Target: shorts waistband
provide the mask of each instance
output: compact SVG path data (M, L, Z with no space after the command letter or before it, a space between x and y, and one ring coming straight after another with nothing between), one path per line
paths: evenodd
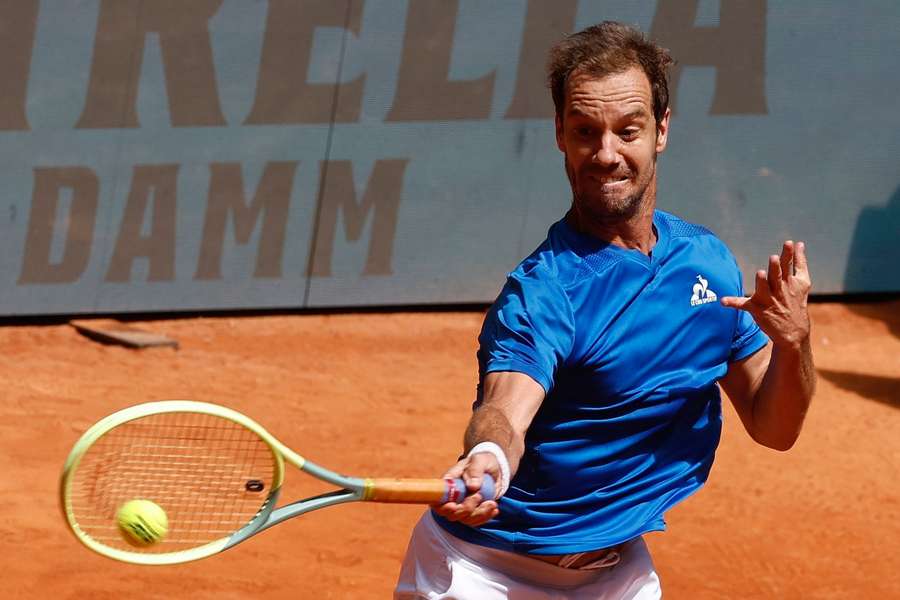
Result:
M621 553L629 542L625 542L611 547L587 552L583 552L561 555L542 555L532 554L526 555L531 558L569 569L582 569L591 570L601 568L607 568L613 566L619 562Z
M599 570L582 570L571 567L566 568L533 555L522 554L473 544L456 537L439 526L429 510L425 516L425 521L432 535L440 540L455 552L474 563L531 583L563 589L582 585L598 577ZM632 542L626 542L620 546L626 546Z

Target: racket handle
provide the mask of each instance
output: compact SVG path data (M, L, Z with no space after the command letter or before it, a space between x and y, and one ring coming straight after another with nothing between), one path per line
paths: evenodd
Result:
M446 479L447 489L440 503L451 502L460 502L466 497L474 494L469 494L465 482L460 478L454 479ZM478 491L484 500L493 500L495 495L495 482L491 475L484 473L482 480L482 484L480 490Z
M442 504L448 502L461 502L469 494L462 479L382 479L367 479L365 483L366 488L363 499L369 501L395 503L419 503ZM494 499L496 487L494 479L488 474L484 474L481 488L479 492L483 499Z

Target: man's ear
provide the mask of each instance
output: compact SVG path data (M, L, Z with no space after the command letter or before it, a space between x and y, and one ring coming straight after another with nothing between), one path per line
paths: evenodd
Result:
M665 150L667 143L667 138L669 129L669 125L671 113L671 109L667 108L663 116L657 124L656 147L656 152L661 153Z
M557 145L560 151L565 152L565 147L563 125L562 119L558 113L555 118L555 129L556 139Z

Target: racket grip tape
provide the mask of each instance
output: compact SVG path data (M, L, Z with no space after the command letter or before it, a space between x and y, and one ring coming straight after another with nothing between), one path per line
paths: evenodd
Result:
M451 502L460 502L466 497L475 493L470 494L464 481L460 478L454 479L446 479L447 489L445 494L440 503ZM495 492L496 488L494 478L490 475L485 473L482 478L482 484L480 490L476 493L480 493L483 500L493 500L495 497Z
M365 487L364 500L377 502L400 503L419 503L442 504L446 502L459 502L468 495L472 495L468 491L462 479L389 479L380 478L365 480ZM496 488L495 481L489 474L485 474L479 492L483 499L489 499L493 500Z

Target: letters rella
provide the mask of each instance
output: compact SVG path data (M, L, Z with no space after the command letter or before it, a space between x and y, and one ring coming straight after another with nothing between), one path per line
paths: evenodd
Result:
M39 2L14 2L0 10L7 34L4 40L8 50L2 61L6 86L0 109L0 130L31 130L26 108L32 82L34 49L55 43L36 34L59 35L89 58L83 70L68 75L86 82L81 114L74 126L79 129L141 128L137 106L143 80L133 72L135 65L119 57L144 55L150 39L157 40L165 86L148 92L166 98L172 127L211 127L228 125L222 99L224 78L215 51L231 29L242 30L241 22L264 19L261 39L248 27L236 52L260 54L255 73L239 73L242 87L255 84L252 104L239 119L245 125L340 123L359 122L368 74L365 70L338 84L311 82L302 76L316 60L316 35L323 29L338 29L347 42L370 42L386 32L366 30L362 15L368 10L389 12L396 4L372 1L307 3L273 0L240 10L225 10L220 0L206 0L175 5L168 3L101 2L95 23L84 10L69 16L65 8L39 7ZM487 74L466 78L450 75L452 59L458 50L457 25L462 13L459 1L418 0L409 2L406 15L398 14L394 33L403 40L398 64L390 67L399 74L385 122L488 119L498 90L498 69L515 68L513 96L504 114L506 118L553 118L552 106L544 102L543 54L548 46L575 28L578 0L530 0L525 4L517 65L484 65ZM715 27L694 25L701 1L659 0L649 33L680 57L684 66L712 66L718 72L711 114L766 114L765 75L766 0L724 2L720 8L720 23ZM40 17L65 22L65 31L37 27ZM672 73L671 90L677 90L680 67ZM334 106L335 90L341 100Z

